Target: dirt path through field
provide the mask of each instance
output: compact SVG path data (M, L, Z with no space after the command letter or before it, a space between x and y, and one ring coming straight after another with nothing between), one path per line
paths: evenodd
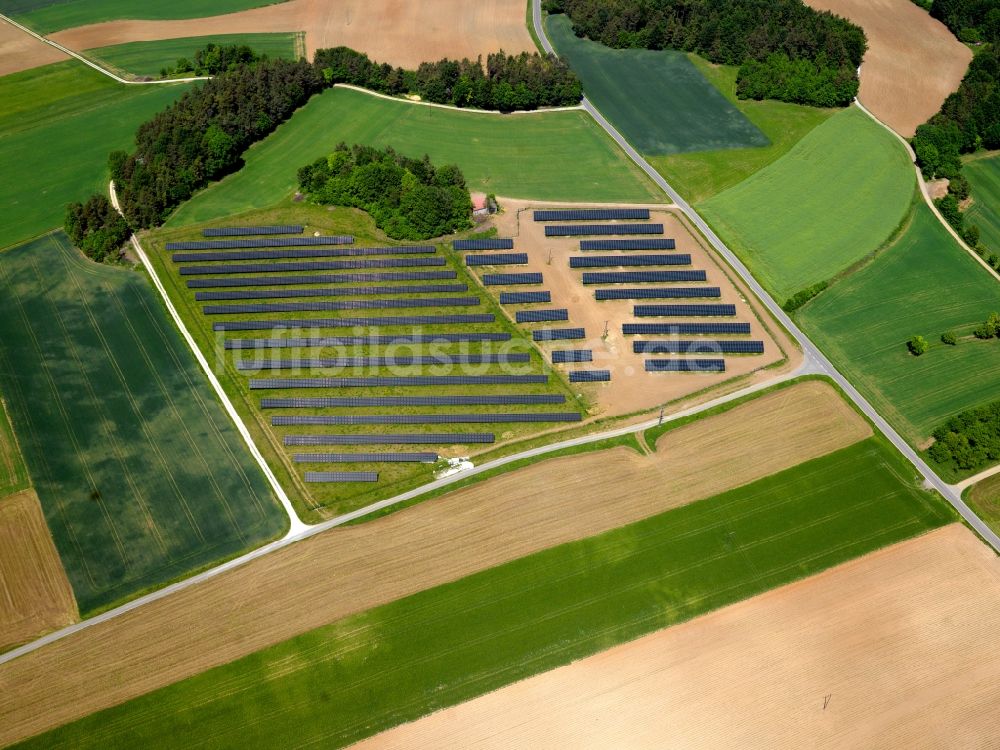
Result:
M23 32L5 21L0 21L0 77L13 73L52 63L70 59L69 56Z
M996 705L1000 697L1000 652L994 646L1000 622L1000 560L969 531L957 523L675 627L661 631L386 732L354 746L360 750L415 748L647 748L980 748L997 747Z
M946 27L909 0L805 0L806 4L818 10L826 10L847 18L864 28L870 44L862 65L859 99L871 112L901 135L911 137L917 127L937 112L946 97L957 89L972 57L971 51L954 37Z
M745 483L865 438L871 429L828 385L813 380L768 394L723 414L689 424L664 436L656 456L641 457L626 449L549 460L362 525L331 530L109 621L86 629L0 667L0 746L233 660L342 617L561 543L587 537Z
M400 2L396 0L346 0L334 4L326 0L291 0L286 2L231 14L195 19L164 21L111 21L64 30L51 35L52 39L76 51L129 42L219 34L305 31L307 52L310 59L317 48L345 45L366 53L375 60L405 67L416 67L420 62L436 60L446 56L454 58L485 56L500 49L512 54L536 49L525 25L525 4L519 0L484 0L470 3L457 0L435 0L431 2Z

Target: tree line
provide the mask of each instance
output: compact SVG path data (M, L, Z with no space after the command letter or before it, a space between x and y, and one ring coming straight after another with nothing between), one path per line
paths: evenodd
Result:
M426 155L421 159L408 158L389 147L382 150L357 144L351 147L341 143L332 154L300 168L298 174L300 190L316 203L360 208L370 214L379 228L394 239L422 240L453 233L470 227L472 204L463 174L456 165L434 166Z
M210 43L195 53L193 60L184 57L178 58L173 67L163 67L160 71L161 78L180 75L191 74L198 76L218 75L223 72L233 70L242 65L250 64L266 58L266 55L260 55L247 45L221 45L214 43Z
M973 44L982 42L993 43L1000 41L1000 0L933 0L929 8L931 15L943 23L963 42Z
M545 7L551 13L566 13L573 22L574 33L616 48L673 49L698 53L713 62L741 66L737 78L737 95L746 98L771 98L818 106L843 106L849 104L858 90L857 71L868 45L863 29L836 15L811 9L799 0L546 0Z

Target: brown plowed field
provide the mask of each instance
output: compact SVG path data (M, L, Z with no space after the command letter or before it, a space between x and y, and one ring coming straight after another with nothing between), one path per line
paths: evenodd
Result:
M728 412L693 423L663 436L658 455L641 457L625 449L549 460L365 524L328 531L116 618L93 626L0 667L0 745L34 734L232 660L343 617L558 544L593 535L739 485L863 439L871 429L828 385L813 380L761 397Z
M859 99L873 114L902 136L911 137L917 127L937 112L946 97L957 89L972 57L971 51L954 37L947 28L909 0L805 0L806 4L818 10L827 10L850 20L865 29L869 46L862 65Z
M0 650L29 640L46 632L71 624L79 619L74 597L42 512L37 496L33 490L27 490L0 500Z
M0 76L68 59L69 56L23 32L5 21L0 21Z
M995 638L1000 628L1000 560L969 531L957 523L885 549L820 574L516 684L389 731L354 746L360 750L399 748L577 748L761 748L983 748L999 746L996 705L1000 699L1000 655Z
M57 32L50 37L69 48L78 51L128 42L218 34L306 31L307 52L310 60L316 49L344 45L366 53L375 60L405 67L416 67L420 62L438 60L444 57L474 59L502 49L510 54L536 49L525 25L525 3L521 0L483 0L479 2L464 2L460 0L436 0L432 2L400 2L396 0L346 0L334 3L327 0L291 0L287 2L231 14L195 19L164 21L110 21Z

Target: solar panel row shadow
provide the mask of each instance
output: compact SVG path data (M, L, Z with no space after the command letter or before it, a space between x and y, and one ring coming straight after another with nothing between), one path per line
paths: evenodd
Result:
M358 397L317 397L261 398L261 408L356 408L379 407L421 406L524 405L557 404L565 403L565 396L561 394L492 394L488 395L402 396Z
M470 267L479 266L510 265L524 265L528 263L528 257L526 253L511 253L503 254L497 253L495 254L470 254L465 257L466 265Z
M568 321L569 318L567 309L550 309L548 310L541 310L519 311L515 312L515 319L517 323L551 322L552 321Z
M488 239L466 240L455 240L452 244L453 249L458 251L473 250L492 250L513 249L514 245L513 239L507 238L492 238Z
M624 335L670 335L701 335L706 334L727 335L750 334L750 324L742 322L726 322L724 323L626 323L622 325Z
M357 387L478 385L505 385L544 384L548 379L546 375L482 375L480 376L408 376L317 378L275 378L250 380L250 389L330 388Z
M581 339L585 338L585 330L582 328L569 328L565 329L546 329L533 331L532 335L535 341L543 341Z
M616 239L594 240L580 240L580 251L619 251L676 249L675 238L642 238L640 239Z
M509 274L484 274L482 277L483 284L488 286L493 285L518 285L539 284L543 283L543 275L540 273L511 273Z
M691 282L705 282L707 277L705 270L686 270L682 271L635 271L613 272L585 272L582 276L582 283L586 285L607 284Z
M646 372L674 372L697 373L718 373L725 372L725 361L721 359L685 359L681 360L645 360L645 368Z
M443 271L387 272L346 274L297 275L263 276L244 278L222 278L192 279L187 281L188 288L229 288L245 286L318 284L325 283L357 283L374 282L448 280L457 278L457 272L452 270Z
M267 225L265 226L223 227L203 229L202 234L206 237L237 236L267 235L284 234L301 234L303 230L302 225Z
M240 360L236 362L236 370L247 371L278 369L300 369L366 367L423 366L470 364L509 364L526 363L530 361L530 355L523 353L472 355L451 355L438 353L430 356L364 356L329 358L283 359L259 360Z
M329 453L293 454L293 461L297 463L435 463L438 459L438 454L433 452L412 452L408 453L392 452L360 453Z
M592 355L592 350L554 350L552 353L552 361L554 364L584 362L591 362L593 358Z
M628 223L624 224L598 224L576 225L545 225L545 236L615 235L658 234L663 234L664 229L663 224L657 223L649 224Z
M638 317L695 317L736 316L736 308L734 304L666 304L662 305L634 305L634 315Z
M573 422L580 421L582 415L578 412L558 412L556 413L490 413L456 414L397 414L375 415L315 415L273 416L271 422L272 426L371 425L468 424L529 423L554 422Z
M671 287L657 288L623 288L601 289L595 290L595 300L607 300L658 299L681 298L718 298L722 295L719 287Z
M360 471L358 472L305 472L305 481L308 483L338 483L361 482L378 482L378 472L370 472Z
M551 221L625 220L629 219L648 220L651 216L648 208L598 208L596 209L568 209L546 210L535 210L533 216L534 222Z
M187 266L180 268L180 275L217 275L222 274L292 272L322 270L346 270L351 269L438 266L446 266L446 259L442 257L415 257L409 258L359 259L352 260L292 263L246 264Z
M568 261L571 268L624 267L691 265L691 256L687 254L660 254L658 255L627 255L571 256Z
M579 370L569 372L569 378L570 382L601 382L610 381L611 377L609 370Z
M353 244L354 240L353 236L331 236L327 237L272 238L264 239L243 239L233 240L168 242L165 247L167 251L182 250L245 249L256 248L310 246L321 246Z
M551 293L548 291L538 291L536 292L501 292L499 298L501 304L519 304L542 303L551 303Z
M296 319L278 319L247 321L235 321L217 322L213 324L213 330L220 331L261 330L285 328L329 328L385 326L434 325L494 323L495 315L491 314L404 316L363 317Z
M765 351L763 341L745 340L637 340L633 342L633 352L639 354L761 354Z
M431 246L414 247L378 248L362 248L358 247L329 249L319 248L287 250L270 250L226 252L194 252L173 254L172 261L178 263L220 261L240 261L332 257L352 257L427 254L434 254L435 248Z
M385 434L356 434L314 435L300 435L284 436L283 443L287 446L357 445L375 445L420 444L432 445L480 443L494 443L494 433L407 433Z
M245 338L227 339L224 345L227 350L332 347L349 346L381 346L440 343L509 341L512 334L505 332L489 332L487 333L446 333L424 334L405 334L378 336L312 337L269 338L263 339Z
M413 294L456 293L468 291L468 284L460 284L424 284L392 286L344 287L296 289L292 288L270 289L196 292L195 301L219 301L232 300L340 296L355 296Z
M462 307L477 306L481 304L479 297L435 298L403 298L347 300L318 302L266 303L216 305L206 305L202 310L207 315L326 311L374 309L390 309L430 307Z

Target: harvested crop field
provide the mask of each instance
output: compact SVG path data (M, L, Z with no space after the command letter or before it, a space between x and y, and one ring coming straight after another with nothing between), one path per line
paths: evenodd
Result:
M31 489L0 499L0 650L25 642L48 631L68 625L79 619L72 591L43 515L37 496Z
M859 99L878 118L904 137L913 137L916 128L937 112L946 97L956 89L972 58L972 52L955 38L947 28L910 0L804 0L813 9L829 11L844 17L861 26L867 35L869 47L862 64Z
M431 3L401 3L394 0L350 0L334 4L320 0L292 0L288 2L225 15L183 20L123 20L92 24L55 33L50 37L71 49L82 50L130 42L218 34L306 31L307 57L312 58L316 49L344 45L366 53L374 59L394 65L415 68L419 63L448 57L473 59L501 49L512 54L536 49L525 25L525 4L520 0L486 0L476 3L447 0Z
M68 56L55 48L36 39L5 21L0 21L0 76L68 59Z
M730 489L867 437L870 429L827 384L811 381L790 386L666 434L656 456L642 458L620 447L616 451L555 459L448 495L366 524L326 532L0 666L0 683L18 688L0 692L0 745L31 735L225 663L343 617L556 545L597 534L724 490ZM594 491L593 481L580 480L600 466L601 491ZM692 485L680 490L680 460ZM44 699L46 712L32 710ZM94 656L115 653L114 661Z

